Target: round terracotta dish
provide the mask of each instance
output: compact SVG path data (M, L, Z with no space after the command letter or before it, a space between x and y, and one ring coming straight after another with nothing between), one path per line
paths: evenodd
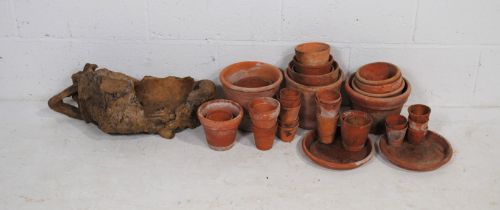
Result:
M322 65L328 62L328 61L330 54L330 47L328 44L319 42L309 42L307 43L303 43L295 47L295 52L297 60L302 63L306 65L313 66Z
M404 81L402 77L391 83L379 85L370 85L360 82L355 76L353 80L354 85L358 87L361 90L368 93L375 94L383 94L393 92L402 86L404 86L403 83Z
M314 162L324 167L332 169L344 170L353 169L358 167L366 163L374 157L375 151L374 146L372 141L368 139L365 146L361 151L354 152L346 151L342 145L339 134L332 144L324 144L320 142L317 137L316 131L313 130L306 133L302 139L302 148L307 157L308 157Z
M390 92L377 94L363 91L362 89L358 87L356 81L355 83L356 79L355 77L352 82L351 80L351 85L353 89L357 92L367 96L378 98L384 98L396 96L402 93L403 90L406 85L404 80L402 80L402 82L398 88Z
M248 105L251 100L257 97L273 97L278 90L283 79L283 75L279 68L269 64L255 61L245 61L226 66L220 73L219 78L226 98L237 102L244 108L247 113L248 109ZM251 123L248 114L245 114L242 122L240 125L240 129L247 131L251 131Z
M392 146L388 144L386 135L382 135L379 141L379 147L382 154L392 163L402 168L415 171L432 171L444 165L451 159L453 152L452 147L446 139L440 135L432 131L428 131L426 136L422 143L415 145L406 141L400 146Z
M326 74L320 75L313 75L303 74L296 71L293 62L290 62L288 67L287 72L292 79L297 82L303 85L312 86L320 86L327 85L333 83L338 80L339 74L339 67L337 63L335 61L332 65L332 71Z
M299 62L294 56L293 62L295 69L293 69L299 73L300 73L308 75L319 75L326 74L333 70L332 67L333 62L335 62L332 56L330 56L328 62L322 65L314 66L309 66Z
M357 72L355 73L355 77L361 82L370 85L379 85L388 84L393 82L397 80L401 77L401 72L397 66L393 64L385 62L377 62L373 63L369 63L359 68Z

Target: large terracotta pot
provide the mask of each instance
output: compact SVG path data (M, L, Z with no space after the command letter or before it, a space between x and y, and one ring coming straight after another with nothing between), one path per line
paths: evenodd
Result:
M396 96L384 98L376 98L364 95L355 91L351 86L353 76L350 76L348 80L344 83L345 90L352 103L353 109L364 111L371 114L373 118L374 122L373 121L371 132L378 134L382 133L384 129L384 120L388 115L393 114L399 114L404 104L407 100L411 92L411 86L408 80L404 79L406 85L401 94Z
M331 90L335 90L339 91L342 83L344 79L344 75L343 71L339 68L339 75L338 80L328 85L320 86L309 86L303 85L295 81L285 72L286 86L289 88L296 89L302 93L301 103L301 107L299 115L299 121L300 119L299 127L306 129L316 129L316 106L315 93L320 90L326 89Z
M398 80L401 76L401 72L399 68L395 65L390 63L384 62L374 62L376 63L371 63L364 65L358 69L355 74L356 79L363 83L370 85L380 85L389 84Z
M219 78L226 98L236 101L244 108L246 113L240 126L240 129L247 131L251 131L252 129L251 122L248 113L248 105L251 100L257 97L273 97L278 90L283 78L282 72L276 67L272 65L255 61L244 61L227 66L220 73Z

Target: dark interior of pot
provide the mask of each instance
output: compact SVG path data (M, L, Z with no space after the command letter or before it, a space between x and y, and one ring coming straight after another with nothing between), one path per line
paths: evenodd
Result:
M395 76L396 75L398 71L397 67L391 64L387 63L373 63L364 66L360 69L359 70L359 75L366 80L375 81L385 80Z
M319 95L317 92L318 96L318 99L322 102L327 103L337 101L341 96L339 92L335 91L327 90L329 91L321 91Z
M431 110L430 109L430 108L424 105L413 105L409 107L409 111L411 114L418 115L425 115L429 114Z
M407 121L403 116L397 115L392 115L388 117L387 116L386 121L387 125L392 126L397 126L404 125L408 122Z
M364 126L368 125L370 121L366 116L360 115L353 115L345 118L345 122L351 125L358 126Z
M219 102L221 103L214 103L208 104L204 107L201 109L201 113L205 118L216 121L224 121L229 120L235 117L239 114L239 107L233 104L224 102Z
M234 85L242 87L250 88L254 88L267 86L272 84L278 80L281 72L273 67L267 64L259 63L253 63L249 62L244 64L235 66L234 68L229 70L225 75L225 79Z

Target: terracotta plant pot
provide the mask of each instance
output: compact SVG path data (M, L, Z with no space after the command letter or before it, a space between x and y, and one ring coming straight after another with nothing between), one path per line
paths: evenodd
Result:
M256 127L254 124L252 127L254 138L255 144L258 150L268 150L272 148L276 134L277 129L277 125L276 123L273 127L267 128L262 128Z
M308 75L299 73L294 70L294 66L293 62L290 62L287 72L292 79L297 82L304 85L311 86L322 86L330 84L338 80L339 74L339 67L337 63L335 61L332 68L335 69L330 72L326 74L322 75Z
M279 101L282 108L287 107L285 108L290 108L300 106L301 98L301 93L298 91L294 89L286 88L282 88L280 91L279 97Z
M320 114L322 113L318 113L317 116L317 129L319 141L324 144L330 144L334 141L336 134L337 128L337 124L339 117L339 115L332 116L324 115Z
M408 121L407 121L406 117L403 116L398 114L393 114L395 115L390 115L385 118L386 132L387 137L388 141L389 144L395 146L400 146L402 145L405 138L406 133L408 125Z
M270 128L276 125L277 121L280 111L280 106L279 102L275 99L268 97L259 97L252 100L252 101L249 105L249 111L250 117L254 127L265 128Z
M355 75L356 79L363 83L370 85L379 85L388 84L393 82L397 80L401 77L401 72L397 66L393 64L384 62L376 62L374 63L370 63L363 66L359 68Z
M248 105L253 98L260 97L271 97L276 94L283 79L283 75L279 68L265 63L253 61L244 61L246 62L235 63L224 68L221 72L219 76L220 81L225 94L225 97L238 103L248 112ZM251 131L251 123L247 114L245 116L239 128L246 131Z
M304 64L304 65L315 66L321 65L327 63L330 55L330 47L329 45L325 43L315 42L310 42L306 43L303 43L295 47L295 54L297 61L298 61Z
M321 65L314 66L310 66L299 62L295 56L292 62L294 66L294 70L299 73L307 75L323 75L328 73L335 69L331 67L334 62L335 62L332 56L329 56L329 61Z
M408 107L409 119L409 124L408 135L407 137L410 143L414 144L418 144L422 142L426 135L428 130L428 123L431 111L431 108L425 105L421 104L415 104Z
M393 92L402 86L404 87L404 86L402 77L391 83L379 85L371 85L360 82L355 76L353 80L354 85L353 86L357 87L362 91L373 94L384 94L388 93Z
M340 90L340 87L344 78L344 73L339 67L339 76L338 80L333 83L323 86L309 86L303 85L293 80L288 73L285 73L286 87L298 90L302 95L301 102L301 106L299 114L299 127L306 129L316 129L316 106L315 93L320 90L326 89L327 90Z
M384 98L396 96L402 93L403 90L405 86L405 84L404 80L401 81L403 81L399 87L391 92L384 93L380 94L377 94L366 92L360 89L354 81L357 79L355 78L354 78L351 85L355 91L364 95L377 98Z
M298 119L295 123L290 126L282 126L281 122L280 124L279 122L279 126L278 130L279 134L278 135L281 140L285 142L291 142L294 138L296 135L298 128L298 124L299 126Z
M399 114L404 104L407 100L411 92L411 85L407 80L403 78L406 85L401 94L396 96L384 98L376 98L364 95L355 91L350 85L352 81L353 77L352 75L344 84L345 90L352 104L353 109L358 110L364 111L372 115L374 122L373 121L371 132L378 134L382 133L385 129L384 128L384 120L388 115L393 114Z
M340 92L337 90L332 90L324 89L316 92L316 102L318 110L319 111L324 114L333 116L338 115L340 107L342 102L342 98Z
M431 108L425 105L421 104L415 104L408 107L409 118L419 123L423 123L429 121L430 114L431 112Z
M344 148L348 151L358 151L362 150L368 138L368 134L370 130L373 121L372 117L368 113L361 111L353 110L344 112L342 115L341 128L341 133L342 141Z
M230 149L234 145L237 129L242 120L243 114L243 108L237 103L233 101L224 99L216 99L204 103L198 108L197 115L199 120L203 126L208 144L210 148L221 151Z
M300 105L295 107L289 108L281 107L279 118L283 126L288 126L286 127L292 126L298 121L299 117L298 117L300 109Z

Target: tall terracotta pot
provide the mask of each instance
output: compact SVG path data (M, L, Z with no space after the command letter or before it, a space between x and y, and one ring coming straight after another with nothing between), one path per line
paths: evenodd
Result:
M301 104L299 115L300 122L299 123L299 127L306 129L316 129L316 105L315 94L317 91L325 89L330 90L335 90L339 91L342 83L344 79L344 72L339 68L340 74L338 80L328 85L320 86L308 86L300 84L292 79L285 71L286 86L289 88L295 89L302 93Z
M409 82L405 79L406 86L403 90L401 94L396 96L384 98L377 98L364 95L357 92L351 87L353 76L350 76L348 80L344 83L345 90L350 100L351 100L353 109L363 111L371 114L373 118L373 122L372 127L370 132L378 134L382 133L384 130L384 120L388 115L395 114L399 114L404 104L407 100L411 92L411 86Z
M283 79L282 72L276 67L272 65L256 61L244 61L227 66L220 73L219 78L226 98L238 102L245 110L245 114L242 122L239 128L247 132L252 130L251 122L248 113L248 105L253 98L260 97L272 97L276 94Z

